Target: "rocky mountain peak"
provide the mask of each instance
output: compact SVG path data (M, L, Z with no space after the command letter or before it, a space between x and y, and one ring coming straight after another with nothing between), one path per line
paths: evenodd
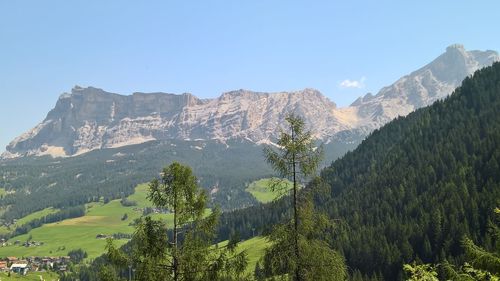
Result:
M108 92L98 88L75 86L70 93L62 94L43 122L11 142L2 157L16 157L29 155L73 156L97 149L118 147L155 140L184 139L207 139L225 141L232 138L240 138L258 143L269 142L279 135L279 125L284 124L287 113L294 113L302 116L316 138L320 139L343 138L337 136L362 135L368 133L396 117L405 115L418 108L427 105L452 93L465 77L477 70L500 60L498 53L493 51L468 51L461 45L455 44L448 47L445 52L430 63L415 71L401 78L393 84L382 89L375 95L369 93L358 99L348 107L340 108L317 90L310 88L289 92L266 93L241 89L227 92L216 98L210 99L200 99L188 92L180 95L165 93L143 93L137 92L127 96Z
M191 94L143 93L137 92L127 96L107 92L96 87L75 87L68 93L61 94L54 108L48 114L45 120L33 129L10 143L4 156L41 155L68 156L81 154L96 149L117 147L154 140L171 139L214 139L222 141L232 138L242 138L256 142L266 142L278 135L280 129L276 126L285 122L286 113L294 112L303 116L318 128L315 132L318 138L333 134L337 131L350 128L339 122L334 114L335 104L330 101L317 90L309 89L292 92L267 93L244 90L233 91L222 94L219 98L202 100Z
M403 116L418 108L432 104L436 100L444 98L450 94L455 88L459 86L463 79L477 70L490 65L494 62L500 60L498 53L493 51L467 51L463 45L457 44L453 44L446 48L446 52L439 56L433 61L419 69L401 78L393 84L382 89L374 96L366 96L355 101L352 106L356 107L359 114L368 128L373 129L382 125L398 116Z

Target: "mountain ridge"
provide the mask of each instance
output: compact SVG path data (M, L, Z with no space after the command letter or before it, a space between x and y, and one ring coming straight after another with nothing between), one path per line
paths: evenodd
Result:
M223 93L217 98L201 99L191 94L149 93L138 92L126 96L107 92L99 88L75 86L70 93L65 93L60 96L54 108L48 114L44 121L31 130L13 140L2 155L2 159L33 155L70 156L79 155L96 149L113 148L155 140L175 139L179 140L206 139L224 141L236 138L245 139L255 143L271 143L279 134L279 124L283 123L287 112L301 115L311 129L314 138L327 141L333 138L338 139L350 134L364 136L396 117L406 115L416 109L430 104L449 95L463 79L477 70L500 60L498 53L494 51L466 51L462 45L456 44L446 47L446 52L421 68L399 79L391 85L383 88L375 95L369 94L359 98L349 106L340 108L318 90L307 88L299 91L267 93L241 89Z

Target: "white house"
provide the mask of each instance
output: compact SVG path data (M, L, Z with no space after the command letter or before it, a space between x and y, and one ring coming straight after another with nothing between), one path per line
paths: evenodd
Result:
M14 272L22 275L26 275L29 269L28 264L24 263L15 263L11 265L10 270L12 272Z

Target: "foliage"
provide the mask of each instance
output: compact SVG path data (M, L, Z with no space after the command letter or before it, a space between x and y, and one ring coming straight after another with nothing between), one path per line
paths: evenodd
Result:
M440 269L443 280L471 281L476 280L482 281L493 280L493 281L500 280L500 249L496 249L496 252L487 252L482 248L474 244L474 242L468 238L464 238L462 241L462 246L465 250L468 262L466 262L457 270L447 262L435 265ZM419 271L417 272L414 270L409 270L407 269L417 268L417 266L404 265L405 270L409 271L411 278L410 280L421 280L417 278L423 274L431 274L436 277L437 275L434 265L418 265ZM490 230L494 236L500 235L500 232L497 225L492 225L491 230ZM497 214L497 219L500 219L500 212L498 212L498 207L494 210Z
M411 276L408 280L409 281L440 281L437 277L438 274L433 266L429 264L424 264L420 265L414 264L404 264L404 269L407 273L407 274Z
M170 235L165 235L169 230L164 222L147 217L140 220L136 226L136 230L131 241L129 255L116 249L110 241L107 248L107 259L119 269L124 270L130 265L136 269L134 280L243 280L247 261L245 252L235 253L237 241L233 241L223 248L213 248L215 236L215 229L219 215L219 210L215 210L205 218L206 196L198 187L196 178L189 167L175 162L162 170L161 179L154 179L150 184L150 192L148 197L156 207L169 209L173 216L173 224Z
M137 202L130 200L129 200L126 198L122 198L120 201L121 204L126 207L135 206L137 206Z
M69 251L67 255L70 257L71 261L75 263L79 263L88 256L87 252L81 249L75 249L77 250L73 250Z
M262 275L269 277L283 275L281 276L295 277L294 272L297 268L301 268L300 277L303 280L344 280L347 276L347 271L344 260L341 254L333 250L330 244L323 239L329 236L336 227L335 223L324 214L315 211L310 195L311 190L306 190L310 193L301 194L299 213L299 219L300 223L298 232L299 250L300 255L298 260L294 258L293 238L294 232L293 224L290 222L276 226L268 237L271 245L266 251L263 260L263 271Z

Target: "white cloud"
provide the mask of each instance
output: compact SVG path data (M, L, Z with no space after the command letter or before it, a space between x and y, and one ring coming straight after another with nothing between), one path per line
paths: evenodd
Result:
M361 89L365 87L364 81L365 83L366 78L364 76L360 78L362 79L357 80L353 80L347 79L340 82L339 85L340 88L354 88Z

